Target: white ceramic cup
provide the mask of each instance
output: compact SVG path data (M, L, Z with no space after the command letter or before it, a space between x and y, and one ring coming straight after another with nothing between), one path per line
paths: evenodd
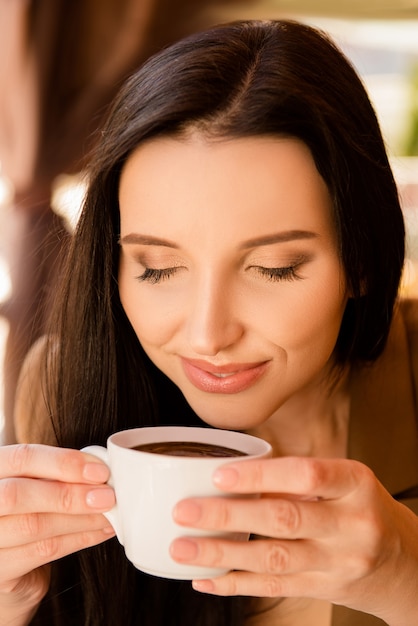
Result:
M262 439L238 432L205 428L183 427L146 427L117 432L108 438L107 447L90 446L82 450L102 459L109 467L111 474L109 484L114 488L116 496L116 506L105 515L115 529L118 540L124 547L127 558L141 571L160 577L185 580L214 577L226 573L226 570L177 563L170 557L169 548L174 539L183 536L214 536L218 533L182 527L175 523L172 516L174 506L183 498L226 495L214 486L212 479L213 472L224 463L232 461L238 462L252 458L267 457L271 455L271 446ZM133 446L164 441L201 442L223 446L242 451L246 456L228 457L197 457L175 456L133 450ZM233 539L247 540L248 536L241 533L221 534Z

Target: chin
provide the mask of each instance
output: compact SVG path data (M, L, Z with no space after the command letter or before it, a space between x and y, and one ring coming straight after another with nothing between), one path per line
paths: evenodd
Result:
M269 419L270 413L266 416L260 415L260 412L255 415L247 415L244 419L242 410L232 412L225 408L216 412L216 416L214 416L214 412L209 413L207 407L203 410L199 410L199 408L191 405L193 409L202 421L214 428L227 430L244 431L254 428L261 425Z
M252 390L235 394L215 394L197 393L189 389L182 389L183 395L190 406L202 421L212 427L220 429L243 431L258 427L268 421L271 417L287 400L287 396L272 396L266 399L266 394L259 393L255 394Z

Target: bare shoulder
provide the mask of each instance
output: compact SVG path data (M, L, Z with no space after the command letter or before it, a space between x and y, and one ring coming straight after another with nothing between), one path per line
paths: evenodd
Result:
M16 434L18 442L43 443L52 444L56 443L45 393L44 377L46 352L50 349L51 343L47 337L40 337L31 348L24 361L19 378L16 395L14 417Z

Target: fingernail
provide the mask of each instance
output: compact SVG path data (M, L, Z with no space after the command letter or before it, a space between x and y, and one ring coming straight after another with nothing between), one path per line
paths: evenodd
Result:
M170 553L173 558L178 561L184 561L186 562L194 560L197 556L198 552L198 548L197 543L193 541L188 539L177 539L170 545Z
M213 481L216 486L222 489L226 490L231 488L235 486L238 482L239 477L238 472L235 468L229 467L222 467L214 471L213 477Z
M91 482L102 483L107 481L109 477L109 470L107 466L102 463L96 463L93 462L84 464L83 472L83 476L87 481Z
M210 580L193 580L192 582L192 586L194 590L205 593L212 593L214 590L214 583Z
M176 522L183 525L192 525L196 523L200 520L201 516L201 508L199 504L194 501L186 500L178 503L175 507L173 511L173 517Z
M103 488L99 489L95 489L88 492L86 498L86 504L91 508L99 510L105 510L109 509L113 507L115 503L115 497L113 489L109 488Z

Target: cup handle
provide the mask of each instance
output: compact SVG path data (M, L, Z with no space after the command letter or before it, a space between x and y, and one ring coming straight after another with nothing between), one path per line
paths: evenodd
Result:
M108 520L114 529L118 539L122 546L123 544L123 540L121 532L121 526L118 520L118 510L116 504L111 510L103 513L103 514ZM110 468L109 457L108 450L104 447L96 445L84 447L81 451L95 456L101 460ZM111 474L107 483L109 486L114 487L112 476Z

